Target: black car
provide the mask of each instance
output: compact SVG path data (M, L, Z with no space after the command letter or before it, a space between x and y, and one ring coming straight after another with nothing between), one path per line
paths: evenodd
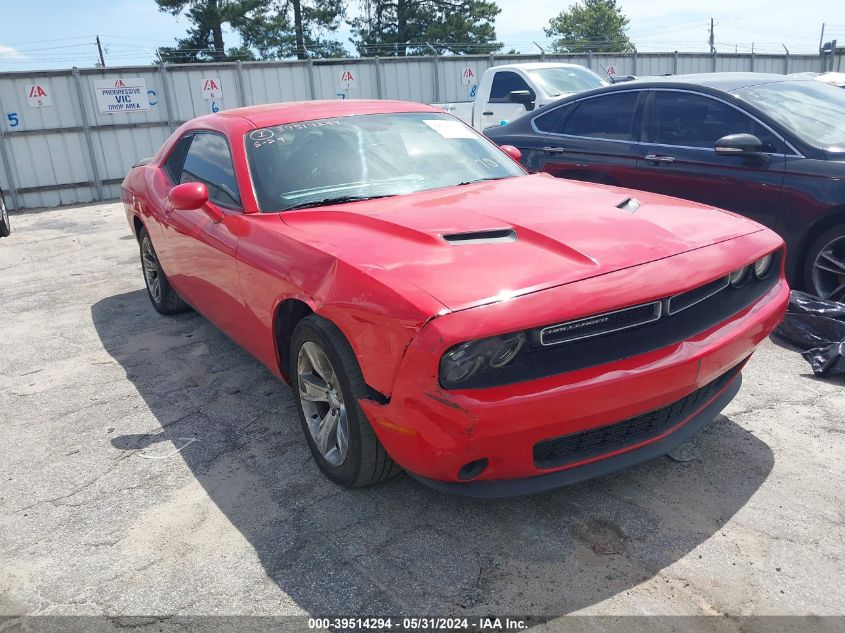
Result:
M522 162L529 170L564 177L661 193L704 203L746 215L779 232L788 246L787 274L792 284L833 300L845 300L845 91L812 79L753 73L715 73L638 80L580 93L524 115L505 126L484 130L495 143L516 146L522 153Z

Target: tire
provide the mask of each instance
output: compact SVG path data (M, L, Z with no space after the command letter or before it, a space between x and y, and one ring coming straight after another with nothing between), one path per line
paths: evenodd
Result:
M377 438L358 401L369 394L353 350L340 330L328 320L313 314L301 320L294 330L290 348L290 362L292 382L299 418L314 460L328 479L344 487L355 488L371 485L385 480L400 471ZM325 439L322 449L316 442L321 430L330 429L334 418L334 433L328 431L322 434ZM316 401L315 394L326 394L324 400ZM342 447L344 434L346 447ZM323 361L329 362L328 369Z
M10 222L3 195L0 192L0 237L8 237L11 232Z
M820 297L845 303L845 226L838 226L829 230L820 236L808 250L804 263L803 276L804 286L807 291Z
M147 292L154 309L162 315L171 315L186 311L191 308L174 291L168 281L161 267L148 233L143 227L138 234L142 269Z

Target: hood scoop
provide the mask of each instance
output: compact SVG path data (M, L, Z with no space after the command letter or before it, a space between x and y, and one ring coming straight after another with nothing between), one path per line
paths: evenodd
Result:
M508 228L506 229L496 229L447 234L442 235L443 239L452 244L485 244L513 242L517 240L517 235L514 229Z
M630 213L635 213L640 207L640 202L633 198L626 198L616 205L615 206L620 209L626 211Z

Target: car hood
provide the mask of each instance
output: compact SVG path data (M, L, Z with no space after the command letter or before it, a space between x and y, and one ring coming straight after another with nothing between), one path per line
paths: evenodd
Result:
M375 267L392 272L427 292L450 310L456 311L600 275L668 257L760 230L760 225L737 215L679 199L614 187L563 180L540 174L373 200L281 213L280 218L289 226L307 233L307 242L348 263L364 270ZM619 208L630 197L639 202L639 208Z

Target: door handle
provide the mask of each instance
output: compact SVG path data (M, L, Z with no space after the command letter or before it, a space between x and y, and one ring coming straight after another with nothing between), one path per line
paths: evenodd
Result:
M495 113L492 111L485 111L481 113L483 114L481 115L487 116L491 116Z
M562 147L557 147L547 146L542 148L543 152L547 154L562 154L566 152L566 148Z
M665 164L670 164L674 162L676 158L669 156L650 154L648 154L643 157L645 161L652 163Z

